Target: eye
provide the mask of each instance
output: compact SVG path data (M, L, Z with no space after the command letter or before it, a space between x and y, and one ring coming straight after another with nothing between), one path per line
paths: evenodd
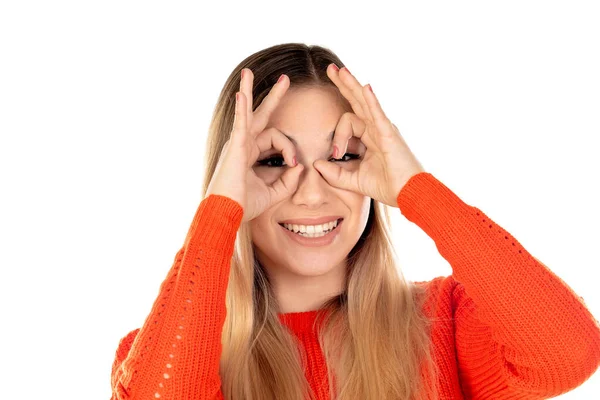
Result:
M281 165L281 162L284 162L284 158L278 155L276 156L268 157L264 159L257 161L258 166L263 166L269 168L275 168L284 166L288 165ZM360 159L361 157L360 155L351 153L345 153L341 159L330 158L330 160L338 161L343 162L347 162L356 159ZM269 163L274 163L277 165L269 165ZM344 159L344 157L349 157L349 159Z
M345 153L342 157L342 159L339 159L332 158L329 160L341 161L345 162L350 161L355 159L359 159L361 158L360 155L351 153ZM351 158L347 160L341 160L347 156Z
M257 161L258 166L265 166L269 168L275 168L284 166L279 164L280 162L284 162L284 158L280 156L271 156L273 157L268 157L264 159L260 160ZM269 165L269 163L275 163L278 165Z

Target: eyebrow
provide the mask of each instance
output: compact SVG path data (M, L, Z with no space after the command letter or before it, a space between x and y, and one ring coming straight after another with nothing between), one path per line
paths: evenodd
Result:
M333 140L334 132L336 131L331 131L333 132L330 132L326 139L327 142L331 142ZM298 145L297 144L296 140L292 137L286 134L282 131L282 132L290 141L296 145Z

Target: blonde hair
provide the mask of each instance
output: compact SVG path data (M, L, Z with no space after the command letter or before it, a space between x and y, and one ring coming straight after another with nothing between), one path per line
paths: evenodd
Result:
M414 399L437 398L437 369L430 346L430 321L422 313L425 289L421 285L407 282L396 266L396 256L390 239L388 207L372 199L369 218L364 231L347 258L347 276L344 292L330 299L319 309L318 318L325 317L318 338L326 360L331 399ZM220 372L224 397L229 400L303 400L316 398L305 377L302 365L302 346L280 321L273 291L265 271L255 256L249 225L245 221L237 232L226 297L227 315L223 326ZM351 110L348 102L326 75L326 68L331 62L340 67L345 66L333 52L320 46L297 43L287 43L273 46L254 53L241 62L230 74L218 98L209 129L206 148L203 199L216 167L222 149L232 130L236 93L239 89L241 69L250 68L254 74L253 109L257 108L282 73L289 77L292 87L313 87L334 88L343 103ZM435 397L425 397L432 392Z

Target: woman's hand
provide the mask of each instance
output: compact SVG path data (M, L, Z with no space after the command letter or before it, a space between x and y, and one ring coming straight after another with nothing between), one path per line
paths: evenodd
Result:
M284 134L275 128L264 129L270 117L289 87L291 81L283 74L254 112L252 92L254 76L250 69L246 68L242 70L240 82L240 91L236 93L236 104L234 121L230 139L224 145L214 172L204 197L214 194L226 196L238 202L243 209L242 223L257 217L266 209L292 195L298 186L299 176L304 167L296 162L296 150L294 146ZM282 153L285 160L292 168L287 169L276 181L268 185L256 174L252 168L261 152L264 152L272 148Z
M397 207L397 196L408 180L413 176L425 170L408 147L396 126L387 118L369 85L362 86L345 67L340 70L334 64L330 64L327 69L328 76L351 105L354 113L344 113L337 124L334 136L334 158L340 158L345 154L349 139L354 136L358 137L367 149L364 156L357 169L350 171L332 163L322 160L315 161L313 165L332 186L360 193L390 206Z

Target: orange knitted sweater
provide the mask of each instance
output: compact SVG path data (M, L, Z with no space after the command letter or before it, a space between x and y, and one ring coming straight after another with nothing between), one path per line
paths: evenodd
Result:
M594 373L600 364L600 327L579 296L548 268L533 257L516 239L477 208L468 205L430 173L422 172L412 177L398 194L397 201L401 213L433 239L439 252L452 265L452 275L420 283L427 286L426 315L435 318L432 335L435 356L440 370L439 385L441 399L543 399L564 393L580 385ZM219 365L221 350L221 334L226 314L225 298L236 234L244 212L239 203L225 196L209 195L199 205L182 247L177 254L143 326L130 332L121 339L117 348L111 374L112 400L165 399L222 399ZM317 311L279 314L280 319L299 339L307 351L306 376L318 399L328 399L326 370L315 332L310 330Z

